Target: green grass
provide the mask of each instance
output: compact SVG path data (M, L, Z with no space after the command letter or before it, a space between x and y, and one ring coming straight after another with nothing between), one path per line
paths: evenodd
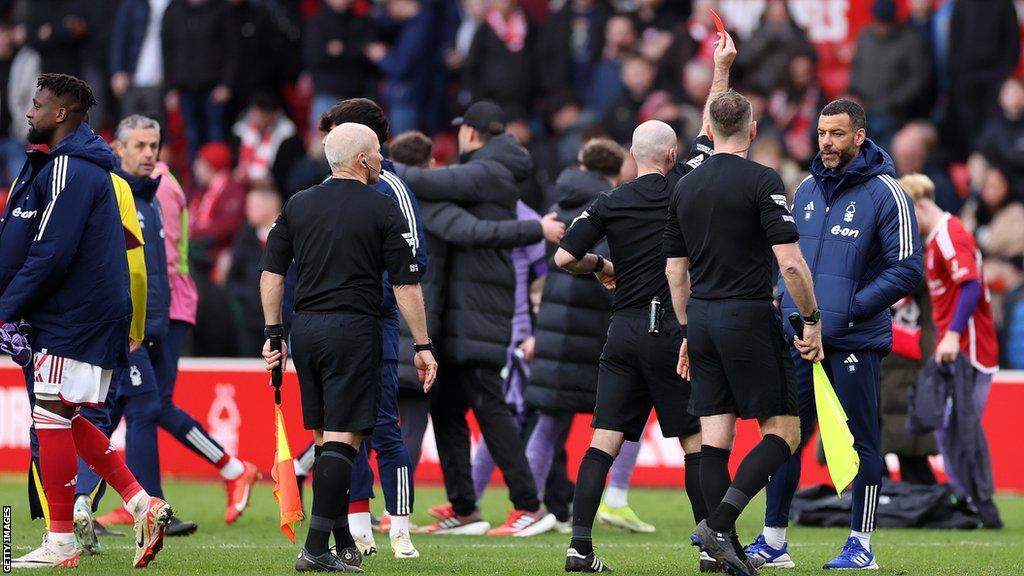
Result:
M224 493L219 484L167 481L164 489L180 517L200 523L199 531L191 537L171 539L148 571L157 574L291 574L297 549L276 528L276 510L268 484L258 485L252 506L235 526L223 525ZM1024 497L1009 496L998 498L1007 528L1001 531L878 530L873 540L882 574L907 575L1024 575ZM386 535L376 535L378 546L389 553L366 559L364 566L367 573L425 575L522 575L562 573L567 536L552 534L526 539L497 539L482 537L413 536L422 556L419 560L397 560L391 556ZM630 495L631 504L642 518L658 526L658 532L649 535L629 534L598 525L594 532L595 543L602 557L621 574L697 574L696 550L687 544L692 521L683 491L635 490ZM835 554L847 535L847 530L792 528L790 532L791 552L799 567L782 575L821 574L820 566ZM15 557L38 545L43 529L42 521L29 522L23 479L0 476L0 504L13 506L13 550ZM99 557L83 557L78 573L106 575L130 571L133 543L129 538L104 538L105 553ZM484 513L494 525L503 521L508 505L504 489L492 487L485 498ZM763 499L752 503L740 524L741 537L749 541L759 530ZM436 488L418 489L415 523L426 523L425 507L441 501L442 491ZM100 512L109 510L114 500L108 497ZM373 509L383 506L379 497ZM305 529L299 528L300 544Z

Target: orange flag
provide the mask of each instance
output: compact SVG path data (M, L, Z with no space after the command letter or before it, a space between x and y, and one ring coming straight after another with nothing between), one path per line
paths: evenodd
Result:
M280 511L280 529L294 545L296 539L294 528L294 524L302 520L304 516L292 457L285 428L284 419L280 405L275 405L276 432L276 446L275 459L271 474L275 484L273 494L278 504Z

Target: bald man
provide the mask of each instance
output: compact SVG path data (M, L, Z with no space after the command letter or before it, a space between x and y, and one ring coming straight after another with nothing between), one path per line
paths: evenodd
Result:
M287 348L272 350L271 338L287 339L282 323L283 279L293 259L298 271L291 339L300 386L304 424L322 449L313 478L313 500L307 538L294 566L299 571L359 572L362 559L348 528L348 497L353 463L363 437L372 431L376 420L381 360L380 277L387 271L400 309L413 335L416 365L426 391L432 386L437 368L428 336L418 265L414 256L409 228L396 200L369 187L379 179L382 159L376 134L366 126L347 122L333 129L323 141L332 177L289 198L271 231L260 266L266 341L263 354L268 370L287 366ZM330 552L329 541L334 533L337 554Z

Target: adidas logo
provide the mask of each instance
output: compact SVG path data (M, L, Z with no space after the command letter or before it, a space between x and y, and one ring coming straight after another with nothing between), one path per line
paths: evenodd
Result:
M815 210L813 201L812 201L808 203L804 208L805 211L811 211Z
M850 354L844 361L844 364L853 364L858 363L858 360L854 354Z

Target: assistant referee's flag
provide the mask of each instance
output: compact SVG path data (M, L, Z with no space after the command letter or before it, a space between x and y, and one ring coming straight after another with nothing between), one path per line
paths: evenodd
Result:
M859 470L859 457L854 447L854 439L847 422L848 418L822 366L817 361L813 365L813 383L818 422L829 473L835 487L839 494L853 481Z
M294 525L303 519L303 512L293 460L285 427L281 406L278 403L275 407L276 446L274 463L271 473L274 483L273 494L278 504L280 512L279 528L289 539L294 544L296 540Z

